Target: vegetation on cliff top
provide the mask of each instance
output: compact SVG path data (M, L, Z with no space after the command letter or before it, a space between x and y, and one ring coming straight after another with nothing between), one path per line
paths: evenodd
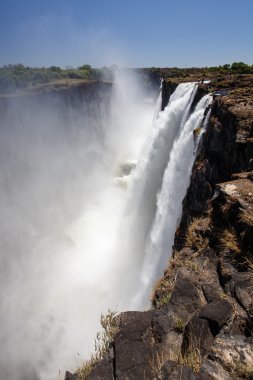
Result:
M217 66L205 67L198 67L180 68L176 67L168 68L157 68L153 67L149 69L153 72L159 72L163 78L171 78L175 77L182 78L188 77L192 75L196 76L207 76L211 77L219 75L234 74L253 74L253 65L248 65L243 62L234 62L231 64L226 64Z
M30 87L62 80L99 80L102 78L109 80L112 78L111 72L112 72L111 68L96 69L86 64L77 68L71 68L61 69L60 67L56 66L38 68L25 66L21 64L17 64L15 65L7 65L0 68L0 93L12 93L17 90Z
M85 64L77 68L73 68L71 67L63 69L57 66L44 67L40 68L36 67L29 67L22 64L18 64L14 65L6 65L0 68L0 93L12 93L20 89L28 88L57 81L66 80L70 83L77 80L113 80L113 70L118 67L114 65L109 67L97 68L93 68L89 65ZM191 77L198 77L199 79L205 77L213 78L220 75L235 74L253 74L253 65L248 65L242 62L235 62L231 64L227 64L214 67L194 68L179 68L175 67L171 68L154 68L156 67L137 69L132 69L147 75L157 80L161 77L166 78L183 78L191 80ZM148 78L144 74L143 79Z

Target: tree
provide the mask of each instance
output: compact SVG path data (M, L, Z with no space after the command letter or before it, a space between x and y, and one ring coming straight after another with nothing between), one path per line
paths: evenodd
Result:
M86 65L83 65L77 68L80 70L90 71L92 68L89 64L84 64Z
M247 73L251 71L249 66L243 62L233 62L231 66L231 70L235 72L242 73Z
M57 66L52 66L48 68L50 69L48 70L55 72L61 72L61 68Z

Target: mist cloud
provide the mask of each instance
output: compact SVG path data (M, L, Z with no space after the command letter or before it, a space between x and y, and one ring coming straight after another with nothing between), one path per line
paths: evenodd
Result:
M121 310L129 307L132 288L119 280L122 276L122 262L132 261L136 252L130 252L122 246L122 236L119 227L123 221L127 194L127 186L122 186L122 181L128 182L128 178L117 177L122 163L135 160L147 133L152 124L153 102L148 101L136 78L125 78L120 76L111 90L100 90L87 96L59 95L9 97L0 124L0 206L2 219L0 229L0 272L2 283L0 294L1 341L0 356L0 368L6 379L16 380L55 379L59 370L73 369L81 363L77 353L84 359L93 348L94 337L99 327L100 314L109 308ZM123 298L123 289L128 289Z

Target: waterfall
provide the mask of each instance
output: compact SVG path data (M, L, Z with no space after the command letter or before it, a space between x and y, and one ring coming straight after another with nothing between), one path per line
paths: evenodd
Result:
M181 217L182 209L182 202L187 190L189 184L192 166L195 158L199 137L194 141L193 131L198 129L207 122L203 120L206 107L210 104L212 99L210 95L204 96L199 102L192 113L193 114L189 114L189 107L193 100L195 92L197 86L193 83L180 84L172 96L168 105L160 115L154 128L158 127L146 156L140 164L140 167L136 169L138 178L145 178L145 185L142 183L142 202L149 202L151 196L146 197L152 187L152 196L156 197L155 210L155 217L151 212L152 226L147 228L149 232L145 231L143 242L143 256L142 260L139 290L133 300L133 307L139 305L148 306L149 301L148 298L155 281L163 272L166 267L171 251L174 239L175 232ZM149 186L148 181L151 173L155 173L156 169L159 173L159 177L156 177L157 183L155 191L153 185L148 188L143 186ZM163 164L159 170L157 166L153 167L155 159L155 149L156 145L163 156L159 157L160 163L163 159ZM161 131L163 134L163 138L170 137L169 144L167 140L160 140ZM168 150L159 149L163 147L166 143ZM166 164L166 168L163 174L160 174L164 168L164 164ZM141 205L146 210L150 206ZM140 211L137 206L137 212L142 212ZM208 112L206 119L210 116ZM138 169L142 174L138 174Z
M183 128L185 121L189 115L190 109L197 87L194 83L187 83L185 84L180 84L172 95L168 105L159 115L154 122L153 128L140 154L137 166L134 172L130 187L130 193L126 208L126 222L124 226L124 234L128 250L132 254L133 260L130 264L129 271L131 271L132 280L131 283L134 288L139 278L139 273L143 262L146 242L156 213L156 197L161 188L163 174L169 159L174 140ZM133 269L131 265L134 265Z

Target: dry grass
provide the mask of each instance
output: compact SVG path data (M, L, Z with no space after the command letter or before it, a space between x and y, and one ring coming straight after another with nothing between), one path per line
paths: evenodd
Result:
M86 361L84 362L82 366L78 368L75 374L77 375L80 380L85 380L90 375L92 371L100 360L97 354L92 354L90 358Z
M179 268L185 268L189 270L189 271L200 272L206 264L206 260L202 265L198 259L198 253L193 253L190 250L190 255L185 252L181 253L177 251L174 251L173 257L170 259L168 267L164 273L164 276L158 280L155 286L151 296L151 300L153 307L159 309L166 305L169 301L174 288L176 275Z
M253 272L253 260L252 255L250 258L248 257L244 259L244 263L246 267L251 272Z
M200 369L202 364L200 351L199 348L192 348L187 351L187 353L179 355L179 364L185 365L189 367L196 373L198 373Z
M222 290L219 294L220 299L230 300L229 299L228 293L227 295L224 291L223 291Z
M249 227L253 227L253 214L249 212L241 212L239 216L239 218L240 222L241 222L249 226Z
M222 213L222 217L226 220L228 221L229 219L229 215L231 208L231 203L228 202L226 203L220 207L220 209Z
M205 263L202 266L201 263L197 260L197 256L195 255L194 254L191 258L187 258L183 260L183 267L189 270L190 271L197 272L201 272Z
M166 276L158 280L154 288L151 298L152 303L155 307L159 309L166 305L169 302L174 285L174 278L170 278Z
M178 359L178 363L189 367L196 373L198 373L199 372L202 365L201 346L201 335L197 336L193 335L193 334L188 332L184 336L184 340L182 345L181 352Z
M157 377L161 369L166 362L166 361L171 359L170 356L171 355L166 354L164 350L159 351L161 352L156 352L148 361L149 366L151 369L152 373L155 379Z
M185 268L191 271L197 272L201 272L206 264L206 262L202 263L198 251L202 249L207 247L208 243L208 238L201 236L202 231L208 230L210 222L209 218L194 218L188 228L188 231L185 237L185 250L182 252L174 251L173 256L169 261L168 267L163 276L156 284L153 291L151 298L152 304L154 307L159 309L166 305L169 301L173 290L175 282L176 274L179 268ZM197 251L195 253L192 251Z
M155 352L152 356L148 361L149 366L151 369L153 375L153 379L157 379L160 378L159 375L162 368L167 361L171 361L177 363L179 363L179 358L181 354L180 352L180 348L174 346L168 350L167 349L165 350L164 348L159 351ZM150 377L146 378L150 380Z
M235 370L236 374L237 372L238 377L245 379L252 379L253 377L253 367L251 367L247 365L240 363L236 363Z
M175 331L179 332L177 333L182 333L184 331L185 325L185 324L184 320L180 318L176 318L174 323L174 327Z
M233 230L235 229L229 228L231 229L226 229L224 230L218 235L219 243L218 247L220 251L225 251L223 250L229 251L234 254L237 255L239 255L241 251L238 239L235 231Z
M187 232L185 236L185 247L188 247L196 251L197 251L206 247L208 243L207 239L202 237L199 230L202 226L205 221L204 218L193 218L191 223L189 224Z
M184 348L179 356L178 360L179 364L188 366L189 367L196 373L198 373L202 365L201 353L200 348L200 340L195 338L190 334L187 335L188 343L187 348Z
M173 257L169 260L169 264L168 267L164 273L164 276L158 280L154 288L151 296L151 300L152 304L154 307L159 309L166 305L169 301L172 292L174 287L176 272L177 270L180 266L180 260L179 256L181 256L176 252L175 251Z
M164 350L155 353L153 357L149 361L149 365L152 371L154 378L158 378L161 369L168 360L175 362L175 364L184 365L189 367L196 373L198 373L200 369L202 364L200 351L198 348L194 348L183 354L179 351L175 351L165 352Z
M95 367L100 360L104 357L109 350L111 344L115 336L119 330L116 320L116 314L118 313L108 310L107 316L101 315L101 325L103 329L101 332L98 332L95 341L95 353L91 355L90 359L84 362L82 366L77 369L76 374L80 380L85 380Z
M199 272L202 268L202 266L199 260L198 261L199 255L199 253L197 252L193 253L192 251L186 252L187 251L183 251L183 253L180 253L176 251L175 254L174 259L176 262L173 267L176 270L180 268L185 268L191 271Z

